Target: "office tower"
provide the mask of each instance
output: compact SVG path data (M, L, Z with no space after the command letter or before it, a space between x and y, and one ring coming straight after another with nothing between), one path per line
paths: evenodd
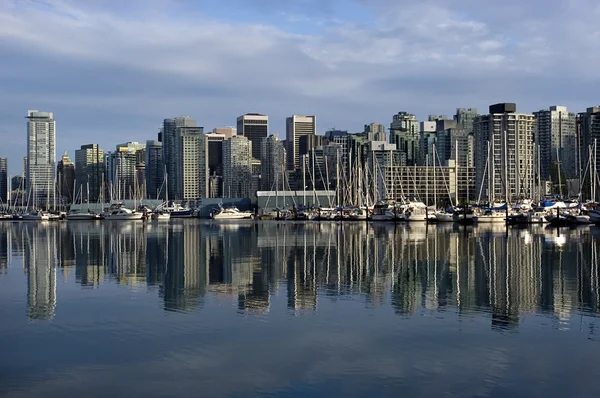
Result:
M73 196L81 198L82 202L98 202L103 196L103 191L105 181L108 177L106 173L104 149L99 148L98 144L88 144L80 146L80 149L75 151L76 192Z
M246 137L252 144L252 157L255 159L260 160L261 140L268 137L268 116L256 113L250 113L237 117L237 134Z
M483 186L483 196L490 201L504 201L508 195L508 200L513 200L523 197L531 198L536 192L534 139L535 119L533 115L517 113L515 103L502 103L489 106L489 114L476 117L473 124L473 130L476 148L475 155L476 183L475 188L479 189Z
M62 157L57 166L57 188L61 203L73 203L75 195L74 192L75 188L74 184L75 182L75 166L68 156L67 152L65 152Z
M24 178L21 176L13 176L11 179L11 190L14 191L21 191L25 189Z
M228 136L224 134L213 133L205 135L205 143L207 178L206 186L208 191L207 196L211 198L217 198L222 196L223 160L223 141L234 135Z
M154 140L146 140L145 165L146 198L151 199L165 199L166 195L166 187L164 175L163 148L162 142Z
M320 135L314 135L310 134L308 135L304 135L300 136L298 144L298 152L299 156L307 155L311 150L318 147L322 147L324 145L325 137Z
M590 184L590 176L592 181L596 181L598 173L600 173L600 105L587 108L586 111L578 114L577 121L579 133L581 157L578 162L578 168L583 185L581 189L584 194L587 198L595 201L598 200L598 194L597 183Z
M401 197L399 186L395 182L395 169L399 166L401 153L396 150L396 145L387 143L383 141L370 141L368 144L368 153L366 166L370 172L371 178L373 179L370 183L372 187L372 192L373 196L376 201L387 199L396 199Z
M370 141L387 141L387 137L385 129L385 126L379 123L372 123L370 124L364 125L364 131L367 135L367 139Z
M285 190L284 180L285 172L285 166L286 152L282 142L276 135L272 135L263 140L261 148L261 183L263 191L268 191Z
M561 173L568 178L577 178L578 174L578 152L576 122L576 115L563 106L552 106L548 108L534 113L536 118L535 141L539 148L536 149L540 156L540 178L544 181L551 181L552 168L559 165Z
M226 140L233 136L237 135L237 128L233 126L227 126L225 127L220 127L214 128L212 132L213 134L217 134L224 135Z
M422 165L434 165L434 158L433 149L436 144L437 139L436 128L436 121L430 121L426 121L420 122L419 126L420 144L419 143L420 151L420 160Z
M245 136L237 135L223 142L223 196L230 198L248 198L255 193L250 192L252 187L252 143Z
M130 200L140 197L138 190L137 177L137 163L136 147L125 144L117 145L115 151L106 153L106 162L107 178L110 198L114 200Z
M177 127L177 141L179 145L178 155L180 161L176 170L175 179L177 183L176 198L184 200L197 200L206 197L206 176L205 137L203 127Z
M8 202L9 198L8 191L8 179L7 158L0 158L0 207L6 206Z
M286 150L287 164L287 168L292 171L298 169L300 164L300 137L308 135L316 135L316 116L304 116L294 115L286 119L286 140L287 146Z
M410 166L418 165L420 162L420 144L419 123L415 115L403 111L393 116L393 120L390 126L390 143L395 144L397 149L400 153L401 158L403 163Z
M27 138L27 190L31 196L31 203L35 206L39 206L43 204L49 204L53 199L55 195L55 178L56 156L55 150L56 134L56 123L51 112L40 112L36 110L29 110L27 117L28 121L27 126L28 133Z
M456 112L454 116L454 120L456 121L456 128L464 130L468 133L471 133L473 130L473 120L478 116L479 116L476 108L457 108Z
M177 180L177 170L181 162L178 150L181 146L177 139L177 127L197 127L197 121L187 116L185 117L179 117L164 119L162 132L163 154L163 160L167 174L166 178L168 182L168 194L170 199L182 199L177 196L177 189L181 186L181 182Z

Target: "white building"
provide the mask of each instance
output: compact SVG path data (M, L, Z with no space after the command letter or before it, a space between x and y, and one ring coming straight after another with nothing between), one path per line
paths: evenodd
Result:
M297 170L300 165L299 144L301 136L316 135L316 116L304 116L294 115L286 119L287 166L288 170Z
M55 197L54 185L56 165L56 154L55 150L56 140L56 124L52 112L42 112L35 110L28 110L27 119L27 165L26 176L27 190L30 195L31 205L36 206L50 203Z
M184 200L195 200L207 197L206 186L206 151L205 137L202 127L177 127L177 142L179 150L178 153L179 161L177 165L176 178L177 183L176 198Z
M531 114L516 113L516 105L512 103L490 105L490 114L476 117L473 123L473 129L476 148L475 155L476 187L478 191L483 185L483 193L482 197L491 201L502 201L508 196L510 201L523 197L533 197L536 193L535 162L534 139L535 117ZM489 157L489 166L485 167Z
M255 194L251 192L252 188L252 142L243 136L237 135L223 142L223 196L227 198L249 198Z

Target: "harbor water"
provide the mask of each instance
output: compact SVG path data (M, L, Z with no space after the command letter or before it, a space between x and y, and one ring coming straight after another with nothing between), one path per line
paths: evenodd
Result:
M517 229L500 226L463 227L448 225L320 222L221 222L191 219L166 222L114 222L0 223L0 397L130 396L135 397L407 397L418 396L483 397L595 397L600 389L600 274L598 269L600 229L596 227L553 229L541 227Z

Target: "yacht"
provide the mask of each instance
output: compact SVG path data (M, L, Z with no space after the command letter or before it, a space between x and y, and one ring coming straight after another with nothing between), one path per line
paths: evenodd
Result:
M25 221L48 221L49 219L49 215L47 212L39 211L34 211L25 214L22 216L22 220Z
M247 219L251 219L253 215L251 211L242 212L235 207L229 207L227 208L221 208L215 212L211 215L212 219L217 220L234 220Z
M170 214L170 218L191 218L193 215L193 210L188 207L183 207L181 204L177 203L173 203L169 206L163 207L161 210Z
M73 209L67 214L66 219L69 221L91 221L100 220L101 216L93 211L87 210Z
M479 214L473 216L473 222L478 223L506 223L506 211L488 209L483 211Z
M396 217L396 214L394 205L388 202L379 202L373 207L373 212L370 217L371 221L394 221Z
M427 207L423 202L417 201L409 202L404 208L404 210L400 218L410 222L416 221L420 221L422 222L427 221L428 212Z
M125 207L121 203L116 205L112 205L108 212L104 216L105 220L116 221L141 220L143 219L144 215L143 213L133 211Z
M169 221L171 217L171 213L167 212L156 211L151 213L151 219L155 221Z

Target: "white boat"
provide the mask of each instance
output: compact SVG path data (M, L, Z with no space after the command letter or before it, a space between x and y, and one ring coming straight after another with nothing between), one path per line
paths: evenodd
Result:
M65 218L69 221L91 221L100 220L101 216L89 210L83 211L76 209L74 209L69 212Z
M394 221L396 217L396 214L394 210L394 205L384 202L379 202L373 207L373 212L370 217L370 221Z
M251 219L253 215L252 212L246 211L247 212L242 212L235 207L229 207L227 208L221 208L216 212L211 215L212 219L217 220L234 220L247 219Z
M136 212L122 206L122 205L114 208L104 215L105 220L116 221L142 220L144 215L140 212Z
M453 213L445 212L436 212L435 214L436 222L440 223L443 222L454 222L454 215Z
M423 222L427 221L427 206L422 202L414 201L416 202L411 202L406 205L402 214L399 219L404 219L404 221L412 222L417 221Z
M489 210L480 214L473 216L473 221L476 223L506 223L506 213L501 211Z
M155 221L169 221L171 217L171 214L168 212L153 212L151 215L151 219Z
M49 219L49 214L45 212L41 211L32 211L34 212L27 213L22 216L22 220L25 221L48 221Z

